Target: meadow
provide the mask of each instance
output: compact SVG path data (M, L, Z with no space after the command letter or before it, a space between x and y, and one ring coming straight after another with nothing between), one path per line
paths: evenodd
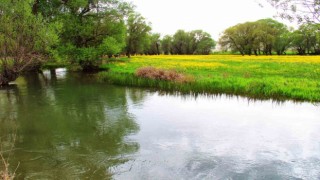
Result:
M178 91L184 93L205 93L238 95L261 99L272 98L278 100L290 99L301 101L320 102L320 56L250 56L228 55L189 56L180 55L162 55L158 56L135 56L130 59L124 59L113 60L101 66L109 71L100 73L100 77L105 80L114 84L144 87L149 87L163 90ZM183 83L179 82L151 79L136 76L136 70L142 67L152 67L170 70L174 70L187 76L192 77L193 81Z

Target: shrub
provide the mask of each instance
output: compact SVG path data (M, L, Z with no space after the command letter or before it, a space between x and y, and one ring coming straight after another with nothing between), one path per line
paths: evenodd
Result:
M180 73L179 73L175 70L170 70L158 69L154 67L148 66L150 67L144 67L137 69L135 74L139 77L153 79L157 80L174 81L183 83L187 82L191 82L195 79L193 77L184 75Z

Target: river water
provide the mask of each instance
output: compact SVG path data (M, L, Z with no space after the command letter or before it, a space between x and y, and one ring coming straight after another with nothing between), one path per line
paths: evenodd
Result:
M0 89L0 133L2 154L9 159L11 173L15 171L16 179L159 179L164 180L191 179L320 179L320 108L318 104L305 103L266 101L256 101L241 97L219 96L197 96L172 94L144 89L113 86L97 82L94 75L67 72L63 68L52 71L47 71L42 75L35 74L22 77L9 87Z

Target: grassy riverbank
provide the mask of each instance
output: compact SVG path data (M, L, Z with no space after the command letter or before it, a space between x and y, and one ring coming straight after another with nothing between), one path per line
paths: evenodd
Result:
M251 97L264 98L289 99L318 102L320 101L320 56L249 56L227 55L213 55L209 56L139 56L112 62L101 66L111 71L101 73L102 78L115 84L148 87L158 88L166 90L177 90L182 92L203 93L223 93L239 95L243 95ZM182 83L141 78L135 76L135 72L139 68L149 66L165 69L175 69L176 71L194 77L194 82Z

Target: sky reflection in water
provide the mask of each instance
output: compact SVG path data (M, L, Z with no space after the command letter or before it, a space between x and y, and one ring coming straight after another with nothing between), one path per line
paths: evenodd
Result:
M130 166L131 171L119 175L119 179L125 179L130 177L152 179L193 179L294 179L298 178L309 179L320 179L320 118L319 106L307 103L294 103L289 101L281 103L277 103L270 101L249 101L245 98L230 98L225 96L217 97L209 97L201 96L196 99L190 96L186 98L170 96L160 96L156 93L150 93L143 104L139 106L131 105L128 112L135 114L135 118L140 126L140 132L133 137L140 145L140 150L134 161Z
M3 141L10 141L13 134L17 132L17 137L12 165L13 168L20 162L17 172L17 179L30 178L59 179L63 178L120 179L305 179L320 179L320 113L318 105L307 103L295 103L288 101L281 103L276 103L272 101L250 101L244 98L221 96L176 96L134 88L117 87L99 83L95 81L93 76L70 73L60 69L55 72L45 72L44 76L36 75L19 79L14 87L0 90L0 119L1 123L0 132Z

